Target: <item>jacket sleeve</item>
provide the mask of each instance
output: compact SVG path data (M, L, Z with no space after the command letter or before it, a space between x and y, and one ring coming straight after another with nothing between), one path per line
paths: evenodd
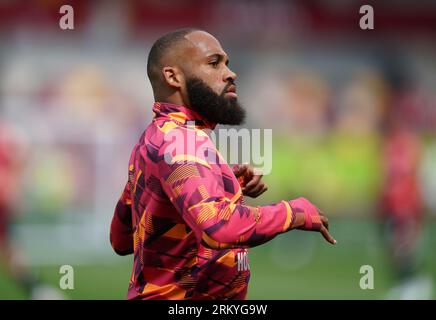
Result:
M282 201L271 205L254 207L243 204L241 200L242 194L240 184L231 196L225 190L222 173L218 166L208 163L207 158L196 155L197 156L176 155L173 159L186 160L169 162L161 161L159 165L161 184L168 197L188 225L195 233L198 240L204 245L213 249L222 249L240 247L254 247L270 240L279 234L293 229L297 213L316 208L306 200L297 199L298 207L293 206L295 202L291 201ZM225 163L220 166L229 166ZM226 171L232 172L230 168ZM232 179L236 179L233 174Z
M116 206L114 214L112 220L110 230L110 240L112 247L117 254L122 255L127 255L133 253L133 237L132 222L131 199L130 193L129 184L127 183L121 196Z

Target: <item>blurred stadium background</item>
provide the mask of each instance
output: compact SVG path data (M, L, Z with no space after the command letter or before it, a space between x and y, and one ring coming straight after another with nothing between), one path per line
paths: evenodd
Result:
M1 0L0 5L0 121L11 137L9 150L20 167L14 181L19 184L19 192L14 197L14 218L9 235L22 260L41 280L58 287L60 265L72 265L75 271L75 289L62 292L70 299L125 299L133 258L116 256L111 249L108 238L110 218L127 176L127 164L132 146L151 119L152 93L146 75L146 57L152 42L164 32L187 26L201 27L217 36L230 56L230 66L238 75L239 96L248 111L247 128L273 128L273 172L264 178L270 188L264 196L250 204L267 203L304 196L316 203L330 218L332 233L339 243L336 247L329 246L316 234L297 231L282 235L266 245L251 249L250 262L252 272L249 299L383 299L389 297L396 284L377 212L383 181L382 115L388 104L396 103L423 145L418 177L423 196L423 228L418 248L418 279L426 292L436 285L436 196L436 42L436 3L432 1L198 1L57 1L53 0L17 1ZM28 299L27 295L0 264L0 299ZM359 28L359 6L372 3L375 13L375 29L364 31ZM74 30L61 30L59 7L69 3L74 9ZM359 285L361 265L374 266L374 290L362 290Z

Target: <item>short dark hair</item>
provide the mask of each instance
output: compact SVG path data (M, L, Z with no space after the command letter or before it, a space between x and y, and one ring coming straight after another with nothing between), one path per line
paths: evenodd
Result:
M195 31L198 31L198 29L192 28L184 28L173 31L162 36L154 42L149 53L147 63L147 73L148 77L152 83L157 79L160 68L160 63L163 56L171 49L182 40L184 40L185 36Z

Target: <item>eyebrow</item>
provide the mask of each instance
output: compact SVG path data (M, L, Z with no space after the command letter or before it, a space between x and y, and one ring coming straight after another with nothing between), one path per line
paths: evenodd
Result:
M217 58L218 62L219 62L225 59L225 55L217 53L213 54L209 56L208 55L208 59L213 58ZM226 66L227 64L228 66L229 62L228 56L225 62Z

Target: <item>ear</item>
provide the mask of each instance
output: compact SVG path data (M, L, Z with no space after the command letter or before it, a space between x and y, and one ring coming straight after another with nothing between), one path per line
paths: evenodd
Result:
M163 76L168 85L174 88L180 88L182 85L182 79L183 77L180 71L177 67L164 67L162 70Z

